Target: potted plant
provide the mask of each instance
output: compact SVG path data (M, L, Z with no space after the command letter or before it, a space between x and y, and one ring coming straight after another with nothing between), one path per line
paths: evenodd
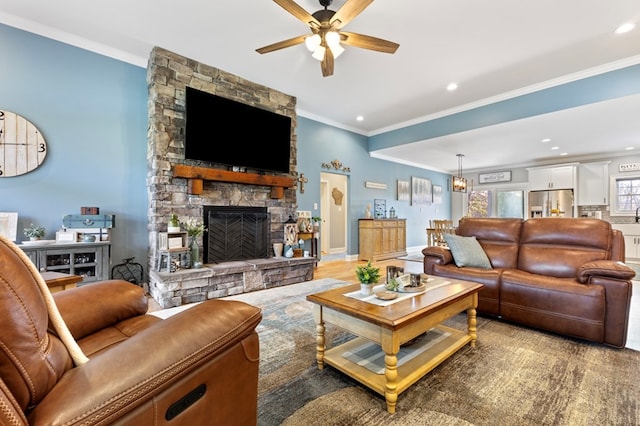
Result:
M313 225L314 231L315 232L317 232L318 231L321 220L321 217L317 216L313 216L311 219Z
M374 284L378 283L380 276L380 269L371 265L371 260L369 260L366 265L360 265L356 267L356 275L361 285L361 293L369 295L373 293L373 288Z
M30 227L24 228L24 235L30 238L30 240L38 240L42 238L45 234L45 228L41 226L36 226L30 223Z

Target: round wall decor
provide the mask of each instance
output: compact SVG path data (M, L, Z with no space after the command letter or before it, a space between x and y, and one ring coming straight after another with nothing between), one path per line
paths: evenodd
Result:
M47 153L47 145L40 131L30 122L21 116L12 112L4 110L0 110L0 177L11 177L25 174L38 168L43 162Z

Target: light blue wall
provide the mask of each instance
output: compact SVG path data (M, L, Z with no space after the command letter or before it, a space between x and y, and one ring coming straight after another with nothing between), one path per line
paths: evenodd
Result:
M116 215L116 224L112 236L112 264L121 263L122 258L135 256L136 260L145 265L148 239L146 227L147 201L146 183L147 121L147 90L145 69L118 61L7 26L0 25L0 49L3 58L0 70L0 109L11 111L24 117L38 128L47 142L49 151L43 164L33 172L19 176L0 179L0 211L19 213L17 241L23 240L22 229L32 223L44 226L47 231L46 239L54 239L65 215L80 213L81 206L99 206L101 213Z
M329 163L334 160L338 160L351 171L345 174L349 176L348 198L349 206L347 254L358 254L358 219L363 218L368 203L372 205L374 199L386 199L387 210L394 206L397 217L407 218L407 247L426 246L426 230L430 219L450 218L450 193L447 188L447 175L418 168L411 167L370 157L368 151L368 137L322 124L302 117L298 117L297 135L298 159L297 170L309 179L304 193L297 192L298 210L310 210L314 216L320 216L319 210L313 210L315 202L320 207L320 172L339 172L320 167L324 163ZM411 177L418 177L430 179L433 185L440 185L443 189L443 204L421 205L413 205L408 201L397 201L397 180L411 181ZM386 190L364 188L365 180L388 185Z

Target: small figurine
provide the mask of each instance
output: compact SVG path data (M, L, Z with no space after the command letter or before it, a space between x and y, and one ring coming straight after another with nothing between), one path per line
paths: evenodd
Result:
M365 213L365 218L367 219L371 219L371 204L367 204L367 207Z

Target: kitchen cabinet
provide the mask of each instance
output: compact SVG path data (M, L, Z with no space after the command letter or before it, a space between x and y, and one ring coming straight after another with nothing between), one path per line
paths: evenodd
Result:
M105 241L97 242L59 243L49 244L43 243L42 245L34 244L19 246L27 255L40 272L50 271L76 275L83 277L82 284L109 279L110 251L110 242Z
M406 248L406 219L359 219L359 260L367 260L376 261L394 258L407 255Z
M597 205L608 205L609 201L608 195L609 181L608 183L609 173L609 162L599 162L593 163L580 164L578 167L578 185L577 189L578 197L578 205L584 206Z
M625 261L634 260L636 261L640 259L640 224L612 224L612 228L619 230L623 233L624 237L625 245Z
M567 189L573 189L576 187L577 175L576 165L563 165L563 166L528 168L529 190Z
M636 260L640 259L640 235L624 235L625 245L625 260Z

